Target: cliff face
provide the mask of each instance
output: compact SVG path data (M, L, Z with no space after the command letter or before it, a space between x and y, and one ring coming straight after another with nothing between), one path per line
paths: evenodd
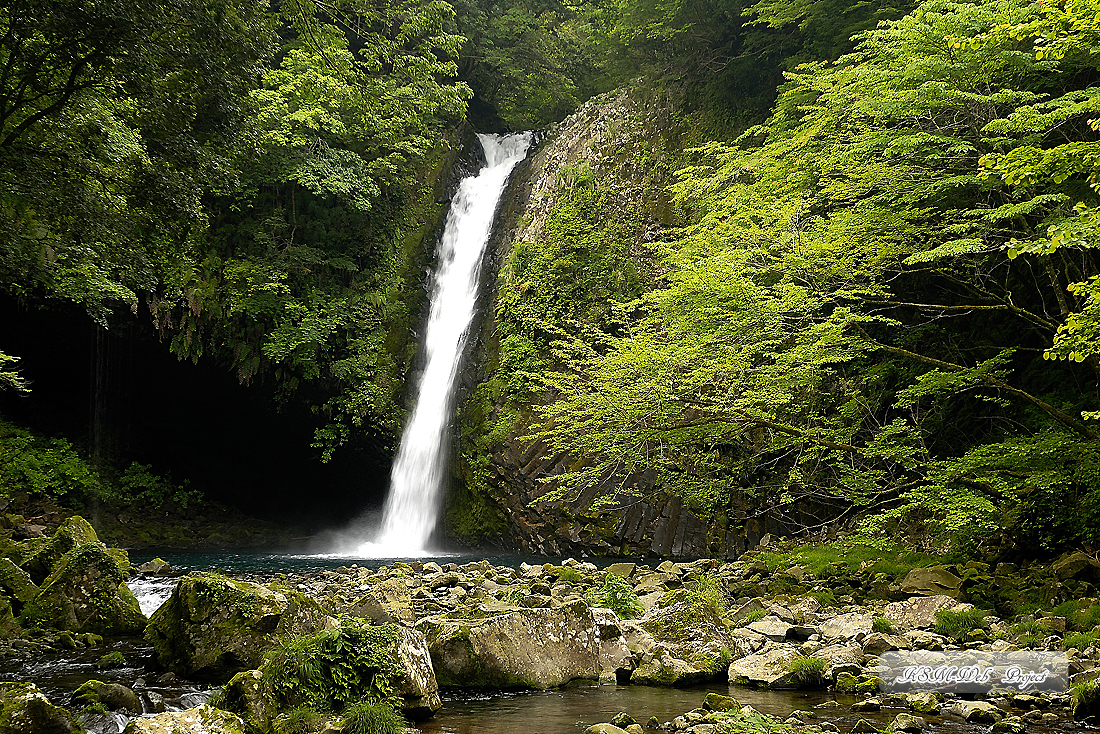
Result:
M552 452L534 435L541 427L536 407L554 399L542 378L563 368L562 343L578 333L621 334L635 298L661 284L662 268L657 246L665 229L681 222L665 191L684 160L675 99L649 91L623 89L595 98L545 134L530 158L515 173L503 203L485 267L482 313L471 360L462 379L454 477L446 517L448 535L462 543L489 543L524 552L550 554L650 554L673 557L737 556L767 532L783 532L786 523L754 508L734 507L704 518L658 486L645 472L621 484L570 489L565 500L547 501L546 494L559 486L555 478L584 459Z

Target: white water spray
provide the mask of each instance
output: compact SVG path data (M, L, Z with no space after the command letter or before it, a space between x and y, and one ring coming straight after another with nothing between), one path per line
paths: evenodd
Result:
M348 554L368 558L388 558L436 555L425 547L437 522L447 468L450 420L452 416L454 387L476 302L482 258L499 201L512 168L525 158L532 137L530 132L508 136L478 135L488 164L476 175L463 179L452 201L440 244L438 269L435 275L424 348L426 357L425 368L419 380L414 411L404 432L391 474L390 492L384 507L381 528L374 541L358 541L358 547L340 549Z

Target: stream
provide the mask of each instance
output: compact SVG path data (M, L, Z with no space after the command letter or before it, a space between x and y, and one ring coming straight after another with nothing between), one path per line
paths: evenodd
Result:
M617 712L624 711L643 724L654 716L663 723L701 705L707 692L729 695L763 713L786 719L793 710L816 710L818 722L831 722L847 733L861 717L884 729L903 708L884 708L880 712L853 714L847 709L858 697L823 691L757 690L714 683L690 688L664 688L612 685L576 685L556 690L532 692L495 692L443 691L443 708L428 720L416 725L425 734L578 734L592 724L609 721ZM31 660L0 662L0 679L34 682L56 704L69 707L72 691L91 678L132 686L147 707L162 706L168 710L179 710L204 703L215 691L153 671L151 647L141 639L109 640L93 648L37 655ZM177 571L216 570L238 578L279 573L295 574L329 570L353 562L347 557L298 555L210 553L160 553ZM170 577L138 578L129 583L147 615L169 597L177 579ZM939 731L954 734L980 734L990 728L930 716L928 734ZM509 556L488 557L492 564L517 566L524 561L548 562L556 559ZM96 665L105 653L120 651L128 661L123 667L101 668ZM1049 726L1030 725L1028 731L1049 733L1086 728L1070 721ZM104 732L116 732L125 727L125 717L117 716L115 722L104 722ZM392 563L394 559L355 560L371 569ZM135 566L154 557L150 552L135 552L132 557ZM460 563L485 556L454 556L437 560ZM602 566L621 559L601 559Z

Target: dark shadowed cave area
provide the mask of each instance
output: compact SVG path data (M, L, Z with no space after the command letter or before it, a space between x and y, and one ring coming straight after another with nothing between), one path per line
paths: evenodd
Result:
M313 528L334 524L381 504L388 481L390 457L381 445L360 444L342 448L327 465L319 460L319 452L310 446L316 419L303 405L277 406L271 387L260 381L246 387L227 369L207 361L178 361L147 320L127 316L111 326L106 339L106 381L100 380L100 453L110 465L121 468L134 461L152 465L154 471L203 490L205 496L257 517ZM0 298L0 350L21 358L20 371L31 383L31 395L0 392L0 416L44 434L68 438L86 455L94 453L96 326L78 306L54 303L49 310L23 306L9 297Z

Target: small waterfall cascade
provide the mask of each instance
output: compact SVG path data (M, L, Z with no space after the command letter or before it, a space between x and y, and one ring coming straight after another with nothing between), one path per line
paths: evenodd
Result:
M415 406L400 443L391 474L390 491L383 510L381 527L374 540L360 543L355 554L361 557L390 558L430 555L426 547L438 519L446 474L456 378L474 314L482 259L499 202L512 169L525 158L533 137L531 132L504 136L478 134L487 164L475 175L462 180L453 198L440 244L430 303L430 311L424 344L425 366L417 386Z

